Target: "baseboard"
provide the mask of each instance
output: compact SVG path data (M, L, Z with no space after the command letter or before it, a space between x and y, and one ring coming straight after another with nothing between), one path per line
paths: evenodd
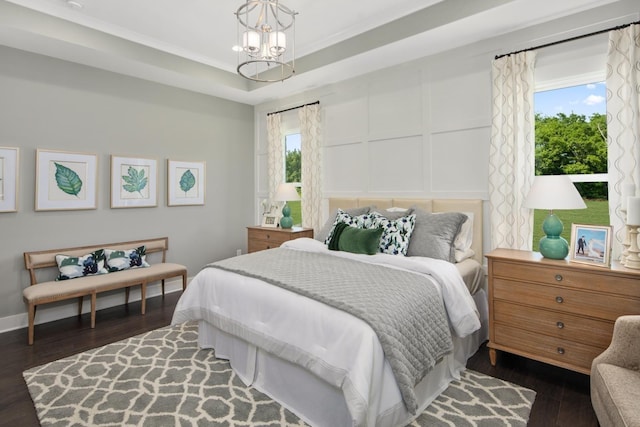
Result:
M71 299L67 301L59 304L47 304L39 306L38 305L35 324L40 324L75 316L77 316L77 299ZM98 294L96 304L97 310L124 305L125 293L125 289L102 294ZM28 327L28 316L26 312L21 314L0 318L0 333ZM165 280L165 293L177 292L182 290L182 282L181 278L170 280ZM147 286L147 299L156 296L162 295L161 285L159 282ZM141 297L139 285L131 288L129 300L131 302L140 301ZM90 300L87 296L84 301L82 313L90 313Z

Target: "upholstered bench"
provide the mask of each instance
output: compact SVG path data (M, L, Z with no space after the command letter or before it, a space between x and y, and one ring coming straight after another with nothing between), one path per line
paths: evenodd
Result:
M139 285L141 289L141 313L145 314L146 304L146 290L147 284L161 280L163 296L165 292L165 279L181 276L183 291L186 287L187 281L187 270L185 266L178 264L166 262L166 252L168 248L168 237L87 246L36 251L24 253L25 268L29 271L31 284L23 292L23 296L28 306L28 343L32 346L34 339L34 326L36 307L43 304L74 298L78 298L78 315L82 310L83 298L88 295L91 299L91 328L95 328L96 306L96 297L98 293L118 289L125 288L125 303L128 303L130 287ZM55 280L52 274L45 278L45 271L54 272L59 276L58 264L56 260L56 255L63 255L67 257L81 257L105 249L116 251L128 251L145 246L145 256L154 253L161 253L160 262L151 261L147 267L132 268L100 274L89 275L65 280ZM45 280L38 280L41 276Z

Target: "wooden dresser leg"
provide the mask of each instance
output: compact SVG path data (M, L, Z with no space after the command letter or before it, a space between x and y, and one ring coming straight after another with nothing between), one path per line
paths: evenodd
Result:
M489 352L490 363L492 366L496 366L497 358L497 353L495 349L491 348L490 347Z

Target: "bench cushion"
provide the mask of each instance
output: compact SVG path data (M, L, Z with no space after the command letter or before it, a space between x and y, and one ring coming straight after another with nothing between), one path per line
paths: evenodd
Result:
M132 269L99 275L87 276L71 280L42 282L28 287L23 290L24 299L35 304L63 299L73 296L89 295L94 292L104 291L163 279L169 277L186 274L186 267L180 264L168 263L159 263L143 269Z

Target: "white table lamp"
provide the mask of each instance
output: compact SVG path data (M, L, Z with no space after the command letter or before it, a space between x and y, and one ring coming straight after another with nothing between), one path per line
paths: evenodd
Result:
M282 217L280 221L280 225L282 229L288 229L292 228L293 224L293 220L291 216L291 210L286 201L296 201L301 199L297 192L295 185L292 183L281 183L278 187L274 199L276 201L284 201L285 203L282 210Z
M547 235L540 240L539 251L544 257L554 259L563 259L569 254L569 246L567 242L561 235L563 228L562 222L552 211L557 210L582 209L587 208L581 196L568 176L562 175L545 175L543 176L535 176L532 186L523 204L524 208L541 209L549 210L549 214L543 223L543 231Z

